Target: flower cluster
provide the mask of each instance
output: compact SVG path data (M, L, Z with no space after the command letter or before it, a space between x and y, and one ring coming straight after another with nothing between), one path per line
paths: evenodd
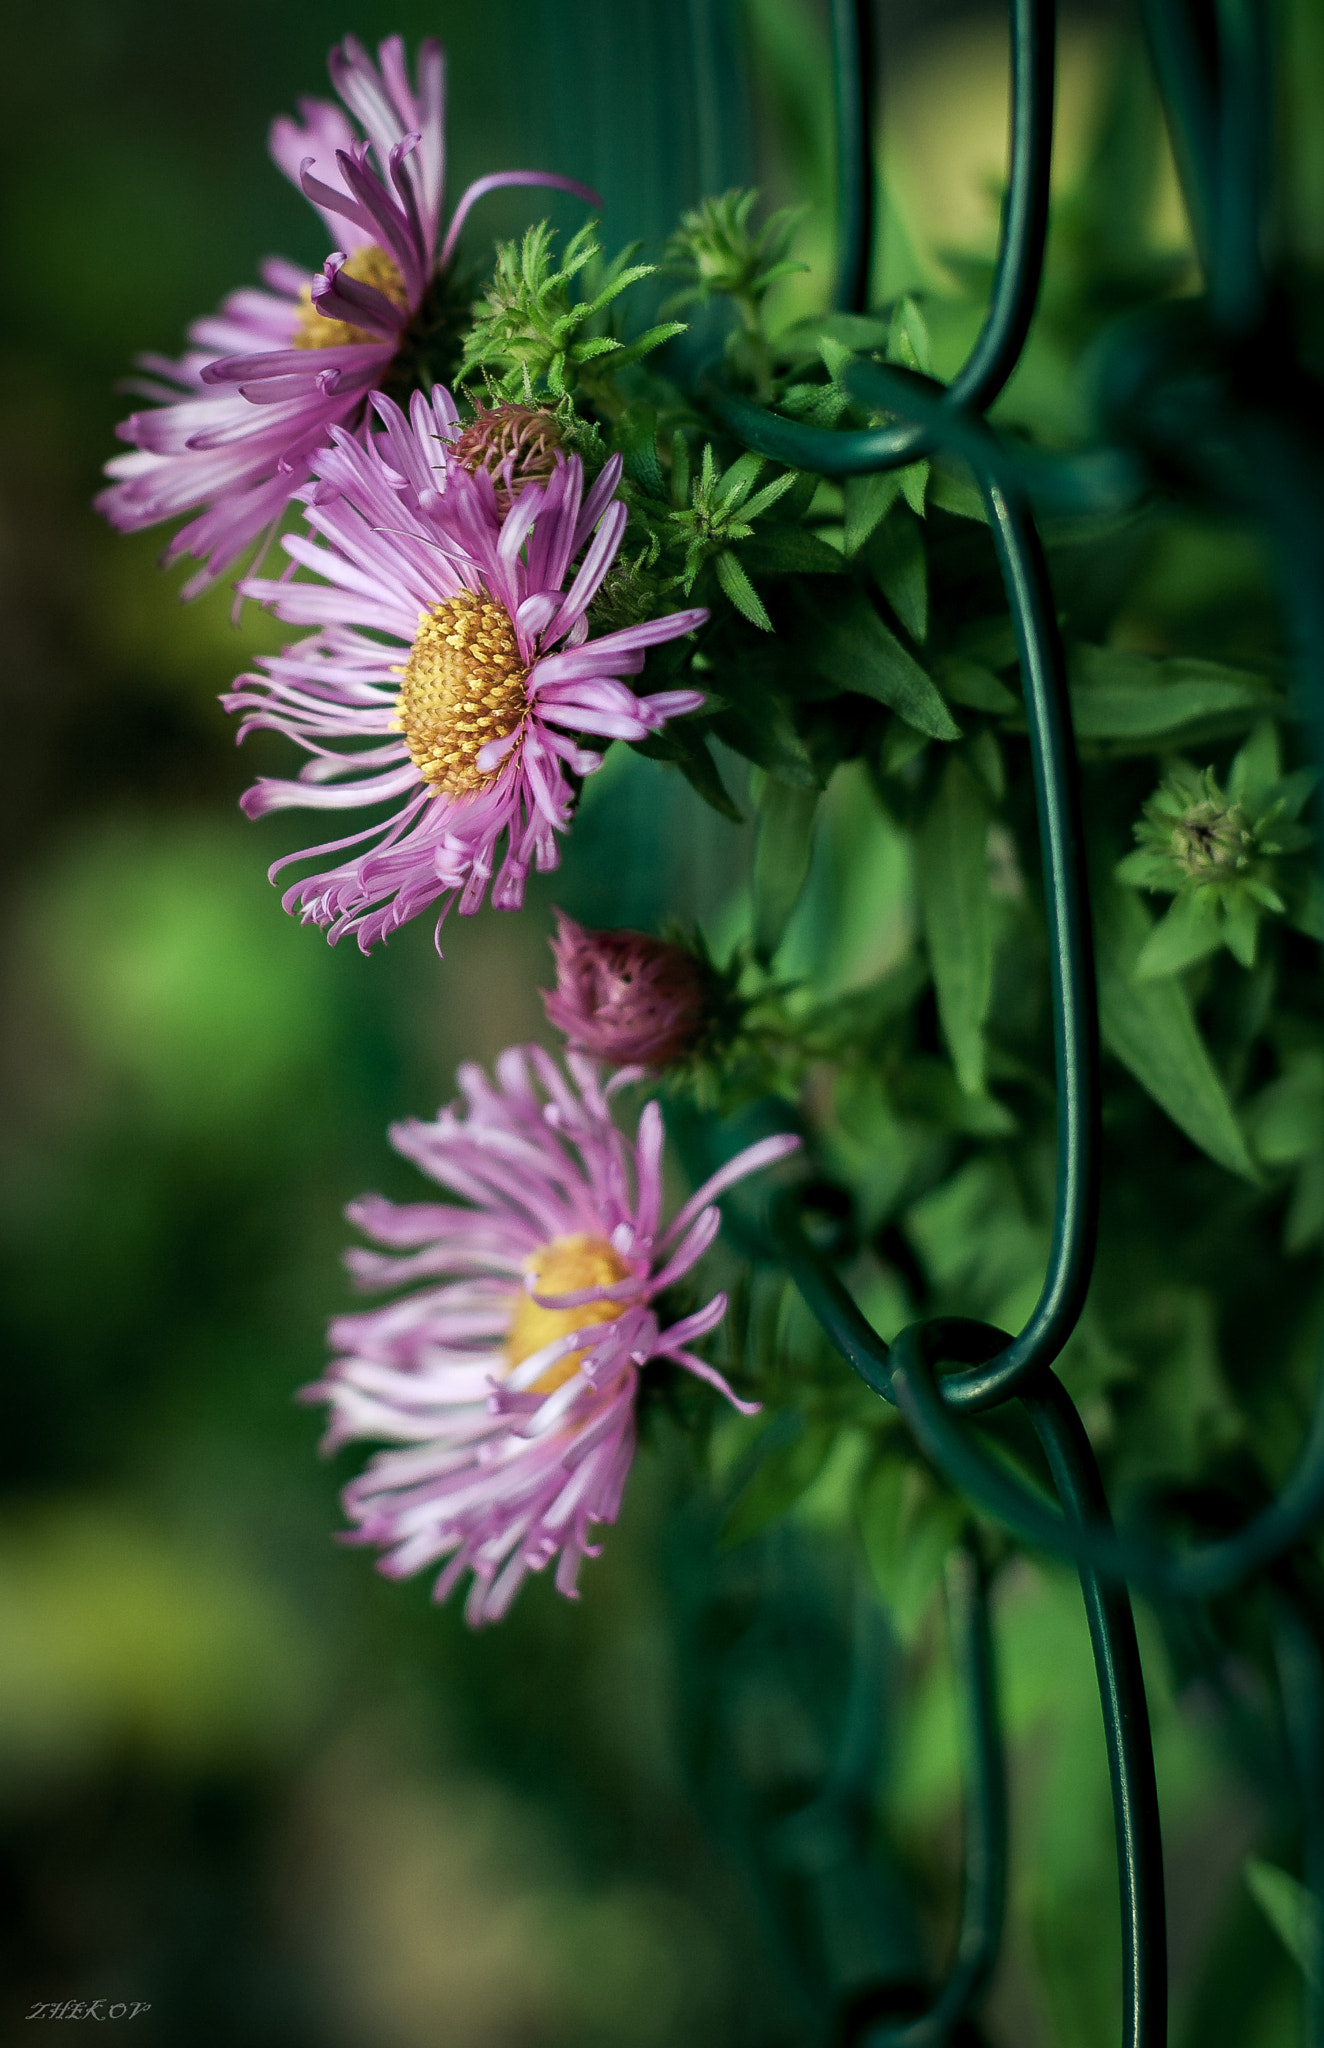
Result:
M352 1270L365 1287L423 1283L383 1307L337 1318L330 1331L338 1358L307 1398L330 1403L329 1448L357 1438L389 1444L345 1490L345 1507L360 1542L382 1549L381 1570L400 1577L442 1564L435 1595L442 1600L467 1571L473 1575L465 1613L474 1624L501 1618L526 1576L557 1559L556 1584L573 1597L582 1558L595 1554L594 1527L615 1520L635 1446L635 1409L642 1370L666 1362L710 1383L743 1413L755 1412L692 1347L722 1321L727 1297L718 1292L702 1308L668 1321L664 1295L693 1267L718 1233L717 1195L795 1149L798 1139L778 1135L749 1146L698 1189L665 1226L662 1221L663 1118L655 1102L645 1105L633 1141L617 1129L597 1065L570 1052L563 1069L537 1046L502 1054L492 1081L476 1066L460 1070L464 1104L394 1130L394 1146L458 1201L405 1206L367 1196L349 1214L381 1249L351 1254Z

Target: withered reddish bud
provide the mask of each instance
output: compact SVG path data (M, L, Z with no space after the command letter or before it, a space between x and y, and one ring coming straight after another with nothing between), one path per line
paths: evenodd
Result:
M483 409L480 401L477 416L450 446L453 457L469 471L486 470L493 478L499 512L508 513L513 496L526 484L545 481L552 475L562 438L555 418L546 411L514 403Z
M558 931L551 943L557 967L557 989L542 992L547 1018L576 1049L616 1066L641 1065L659 1068L675 1064L694 1048L707 1023L710 995L708 980L700 962L685 948L636 931L586 930L558 910Z

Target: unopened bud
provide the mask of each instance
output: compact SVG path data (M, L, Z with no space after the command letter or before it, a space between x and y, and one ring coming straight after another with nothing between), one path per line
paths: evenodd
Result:
M695 1049L708 1021L711 985L702 963L687 948L635 931L587 930L558 910L558 930L551 943L557 967L557 988L542 993L548 1021L565 1034L572 1047L616 1066L641 1065L662 1069L675 1064Z
M543 482L552 475L562 438L556 419L547 411L512 403L486 409L480 405L475 419L450 446L453 457L468 471L486 470L493 478L499 511L505 516L517 491L531 482Z

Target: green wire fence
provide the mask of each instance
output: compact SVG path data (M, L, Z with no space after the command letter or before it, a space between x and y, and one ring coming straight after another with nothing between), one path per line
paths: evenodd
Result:
M1123 2040L1128 2048L1161 2048L1167 2029L1167 1968L1162 1854L1151 1737L1128 1584L1168 1601L1205 1598L1261 1576L1305 1835L1304 1872L1316 1906L1305 1978L1307 2048L1324 2045L1324 1658L1296 1590L1291 1552L1324 1511L1324 1376L1302 1456L1276 1500L1240 1530L1195 1547L1165 1548L1116 1533L1084 1424L1052 1367L1080 1318L1093 1267L1099 1199L1098 1021L1075 746L1053 598L1033 507L1096 509L1128 505L1154 485L1188 488L1271 526L1302 692L1324 760L1324 449L1311 422L1324 419L1324 396L1299 360L1262 253L1272 123L1266 21L1259 0L1147 0L1146 29L1206 290L1130 320L1113 335L1101 380L1107 446L1060 459L1006 444L983 417L1019 361L1035 310L1047 232L1055 57L1055 0L1011 0L1011 170L988 313L965 365L946 387L902 369L855 362L842 376L849 393L888 423L855 433L793 423L720 389L708 394L730 431L756 452L830 477L896 469L937 448L965 459L983 495L1017 639L1033 760L1050 947L1057 1095L1057 1195L1047 1276L1031 1318L1015 1337L982 1323L948 1318L912 1324L888 1348L865 1320L805 1225L803 1193L782 1195L771 1212L770 1235L809 1308L847 1364L906 1417L922 1451L971 1502L1031 1544L1072 1559L1079 1571L1098 1680L1113 1799L1123 1939ZM861 2021L847 2038L877 2048L936 2048L960 2027L996 1963L1006 1884L1005 1794L984 1567L970 1538L949 1566L949 1613L970 1728L963 1911L950 1975L922 2014ZM871 8L867 0L833 0L841 238L839 309L868 306L873 207ZM1058 1496L1060 1514L983 1451L961 1420L1018 1400L1039 1436Z

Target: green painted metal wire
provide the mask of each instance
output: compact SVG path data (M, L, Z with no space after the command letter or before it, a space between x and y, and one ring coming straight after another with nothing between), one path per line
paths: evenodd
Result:
M1030 504L1075 511L1131 504L1145 491L1151 464L1250 507L1272 529L1304 693L1324 760L1324 444L1304 425L1318 396L1279 332L1274 387L1244 379L1245 340L1259 331L1269 300L1262 245L1269 128L1264 16L1254 0L1146 0L1146 26L1207 290L1205 309L1164 308L1120 338L1111 369L1113 446L1063 459L1006 443L982 417L1020 358L1042 274L1052 140L1053 0L1012 0L1012 162L992 294L980 337L949 387L897 367L856 360L841 375L853 400L883 423L845 433L784 419L731 392L711 392L713 407L745 445L782 462L838 477L893 468L938 450L971 466L982 493L1017 637L1041 838L1058 1097L1057 1185L1052 1248L1038 1305L1016 1338L980 1322L947 1318L915 1324L886 1346L804 1230L794 1191L774 1201L767 1225L778 1255L832 1344L872 1389L902 1410L923 1453L965 1497L1030 1543L1077 1564L1095 1658L1114 1803L1123 1936L1125 2048L1160 2048L1166 2037L1166 1958L1160 1829L1147 1710L1127 1580L1167 1599L1209 1597L1274 1564L1324 1513L1324 1375L1302 1457L1275 1501L1232 1536L1168 1550L1116 1533L1084 1424L1050 1367L1078 1322L1093 1267L1098 1199L1098 1028L1074 741L1053 597ZM983 1580L964 1552L954 1565L953 1625L975 1736L962 1933L953 1970L922 2016L872 2027L870 2048L939 2048L979 1993L994 1963L1005 1885L1005 1834ZM1305 1873L1316 1907L1313 1987L1307 1990L1307 2048L1324 2045L1324 1657L1300 1609L1279 1587L1273 1596L1275 1647L1306 1835ZM834 0L843 249L839 304L858 310L866 301L874 169L863 0ZM1018 1398L1040 1437L1060 1506L985 1448L964 1419Z

